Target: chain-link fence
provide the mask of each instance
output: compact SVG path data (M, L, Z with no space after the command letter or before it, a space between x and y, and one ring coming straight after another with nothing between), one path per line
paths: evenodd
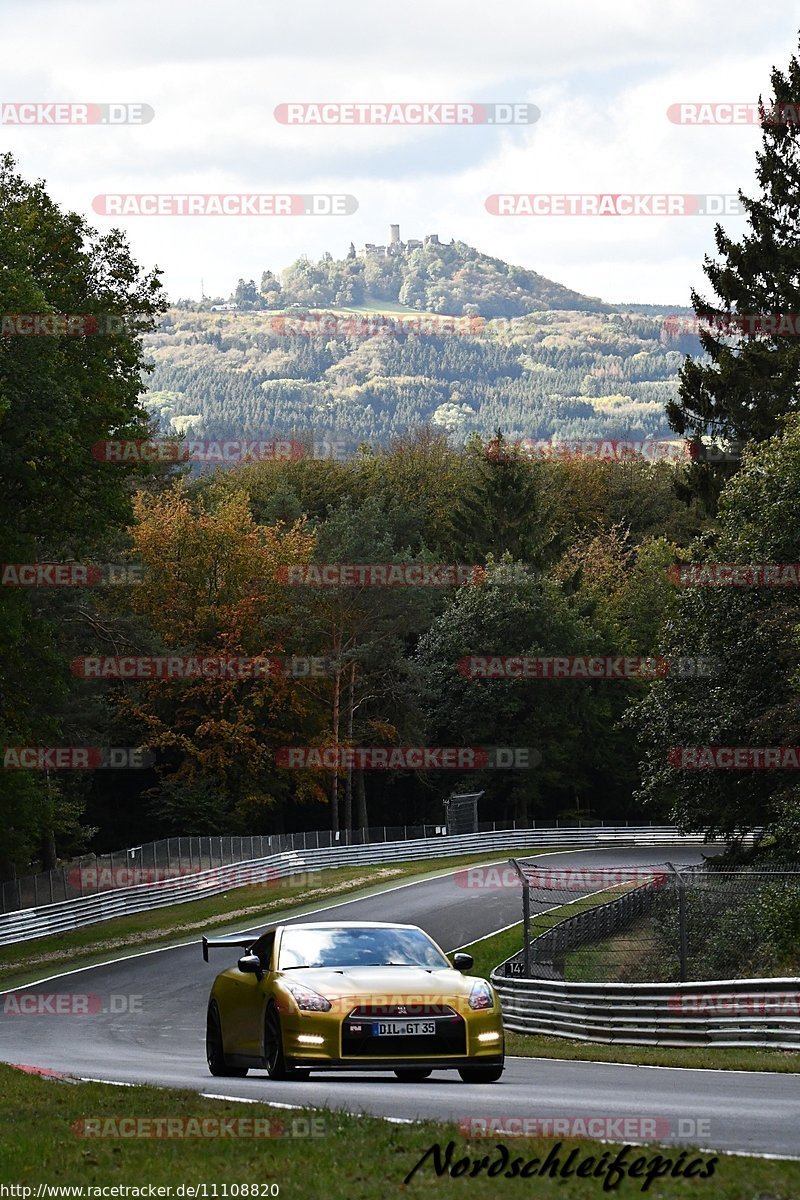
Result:
M441 825L383 826L341 832L338 837L330 831L318 831L238 837L219 836L170 838L102 855L86 855L59 866L53 870L19 877L0 884L0 912L10 912L59 902L118 888L158 882L279 853L339 846L421 839L454 832ZM536 822L482 822L476 827L479 832L536 828ZM580 821L555 822L550 823L556 828L582 828L588 824Z
M244 837L180 837L164 839L104 855L86 855L49 871L18 878L0 885L0 912L10 912L116 889L159 882L279 853L366 842L433 836L444 828L431 826L405 827L397 826L351 832L348 839L343 833L338 840L330 831Z
M788 863L754 867L724 867L708 862L700 867L676 868L670 864L590 870L570 869L553 870L516 864L523 890L523 917L529 935L522 950L508 963L507 974L570 981L637 983L746 978L795 977L800 973L800 864Z

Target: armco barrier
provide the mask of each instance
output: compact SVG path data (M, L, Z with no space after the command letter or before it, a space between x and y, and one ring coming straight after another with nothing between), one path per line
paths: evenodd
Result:
M232 888L259 882L273 882L277 877L341 866L409 861L515 848L549 847L570 849L633 844L645 847L681 843L689 845L703 845L703 834L680 835L673 827L593 827L566 830L541 828L386 842L292 851L203 871L176 879L121 888L61 902L0 915L0 946L75 929L117 917L224 893Z
M761 1046L800 1051L800 978L733 980L649 984L583 983L504 977L502 963L490 977L501 998L505 1028L522 1033L556 1036L582 1041L618 1044L690 1046Z

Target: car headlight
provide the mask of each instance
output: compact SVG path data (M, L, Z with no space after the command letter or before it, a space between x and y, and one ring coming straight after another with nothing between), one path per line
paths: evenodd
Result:
M493 995L488 983L483 980L478 980L473 987L469 999L469 1005L470 1009L477 1010L489 1009L493 1007Z
M310 988L299 984L283 981L286 988L293 997L301 1011L325 1012L330 1010L332 1006L327 998Z

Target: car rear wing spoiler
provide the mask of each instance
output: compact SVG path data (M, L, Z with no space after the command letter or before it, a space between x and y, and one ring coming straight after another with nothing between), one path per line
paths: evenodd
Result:
M247 950L257 941L259 935L255 934L248 935L231 935L214 938L202 937L203 958L207 963L209 960L208 948L240 947Z

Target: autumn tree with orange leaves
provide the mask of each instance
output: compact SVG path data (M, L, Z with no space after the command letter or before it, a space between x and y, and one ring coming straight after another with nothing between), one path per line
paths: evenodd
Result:
M295 616L291 598L277 576L279 567L309 560L315 540L302 521L292 526L260 527L253 520L246 495L241 492L226 493L215 505L213 495L194 502L183 485L158 497L137 496L132 548L145 568L131 604L159 644L150 652L198 658L248 659L284 655L292 638ZM155 678L142 681L119 699L126 716L143 732L142 745L155 752L161 783L155 794L155 809L165 825L186 832L189 825L207 832L257 831L273 827L276 809L291 794L307 799L322 798L311 780L290 779L273 764L276 749L297 740L298 730L310 731L314 724L313 701L300 682L273 668L269 672L239 679L225 673L185 679Z

